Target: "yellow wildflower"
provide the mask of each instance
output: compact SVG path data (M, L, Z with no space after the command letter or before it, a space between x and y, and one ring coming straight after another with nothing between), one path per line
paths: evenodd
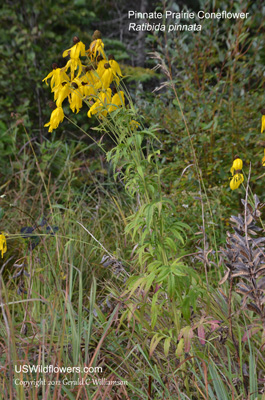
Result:
M89 85L89 84L83 81L82 83L81 81L81 87L80 85L79 90L82 96L85 97L95 97L97 96L97 92L94 87L93 85Z
M70 94L70 90L69 83L65 82L64 82L63 83L53 89L52 92L54 92L54 100L56 101L56 105L57 107L61 107L63 102L68 96Z
M233 190L237 189L244 180L243 174L239 173L238 173L233 176L233 177L230 181L230 188Z
M72 91L71 92L69 101L71 110L74 112L78 113L82 107L82 95L79 89L79 87L77 83L73 82L72 85L75 89Z
M97 69L96 71L99 77L101 78L103 75L105 71L105 67L104 66L106 62L106 60L101 56L98 57L98 62Z
M262 159L262 166L264 166L265 168L265 147L264 150L264 157Z
M6 238L4 234L2 232L0 235L0 250L2 258L3 258L3 254L6 253L7 249Z
M261 132L262 134L265 129L265 115L262 115L261 122Z
M86 67L86 71L85 75L81 78L81 81L87 82L89 84L93 85L98 82L98 77L96 76L96 72L94 71L92 66L88 67Z
M90 107L90 109L87 114L89 118L93 115L99 113L103 116L106 116L107 114L107 107L111 102L111 90L109 87L106 91L106 92L103 91L99 93L98 98L94 104Z
M70 67L71 75L71 82L74 78L74 74L76 69L79 67L79 68L78 72L77 77L79 77L82 71L82 64L80 59L79 58L77 59L72 59L68 60L68 61L65 67L64 68L67 72Z
M104 67L105 69L105 71L101 77L100 81L99 82L95 84L95 88L98 89L104 88L106 90L108 89L113 80L115 76L115 74L111 67L109 63L105 63Z
M65 57L69 55L71 59L77 59L81 56L85 56L86 55L85 50L85 44L82 42L80 40L76 35L73 39L73 41L75 44L71 48L64 51L62 56Z
M119 65L117 61L115 59L113 55L110 55L109 58L109 63L111 67L114 71L116 75L122 76L121 70Z
M86 67L86 73L79 79L80 81L79 90L82 96L85 97L89 96L87 97L97 96L97 92L95 88L94 87L95 82L98 80L95 74L95 71L92 70L92 67Z
M124 106L125 104L124 96L124 92L122 91L118 91L120 92L115 93L112 98L111 100L111 104L108 109L108 112L111 112L116 110L120 107Z
M55 62L53 65L52 63L53 70L41 81L45 81L46 84L48 85L48 84L47 80L51 78L51 80L50 84L51 88L55 87L59 85L64 81L68 81L69 79L67 75L64 71L64 69L58 68L57 64Z
M48 127L49 125L49 130L47 131L51 132L58 127L59 124L63 121L64 117L64 113L62 107L58 107L53 110L51 115L50 120L47 124L44 125L44 127Z
M75 79L74 78L74 73L78 66L79 68L78 76L81 74L82 70L82 65L81 61L79 57L81 56L85 56L86 55L85 50L85 46L76 35L73 39L74 44L71 48L64 51L63 53L63 57L70 56L70 60L69 60L64 68L65 68L66 72L70 66L71 74L71 80Z
M235 156L232 167L231 167L230 171L233 177L232 178L230 181L230 188L233 190L237 189L244 180L243 173L242 175L241 171L243 167L243 161L237 156Z
M236 156L233 162L233 164L230 170L230 172L231 172L233 176L235 172L235 171L240 170L242 170L243 166L243 161L237 156Z
M95 40L90 44L89 53L91 60L95 59L97 55L98 54L103 56L104 59L105 57L104 48L104 44L100 38Z

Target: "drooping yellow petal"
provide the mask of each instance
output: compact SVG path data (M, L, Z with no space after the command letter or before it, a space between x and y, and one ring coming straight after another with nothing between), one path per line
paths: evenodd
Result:
M82 96L87 97L95 97L97 96L97 92L94 87L94 86L89 84L85 82L82 82L80 87L79 89L82 95Z
M78 58L70 58L67 63L65 67L64 67L67 72L70 66L71 76L71 81L75 80L74 79L74 75L75 71L76 70L78 66L79 68L78 72L77 77L79 77L82 71L82 64L80 59Z
M104 66L106 62L106 61L107 60L103 59L99 61L96 72L97 72L98 76L101 78L103 75L105 71L105 67Z
M82 95L81 93L78 89L76 90L71 91L69 103L70 103L70 107L72 111L78 113L82 107Z
M93 115L100 111L102 108L102 102L101 104L100 100L97 100L90 108L87 114L90 119L92 116Z
M261 132L262 134L265 129L265 115L262 115L261 122Z
M80 57L81 56L85 56L85 44L80 41L74 45L71 49L70 54L70 58L72 59L76 59Z
M61 107L63 102L67 97L70 93L70 90L69 83L65 82L67 83L63 82L65 83L61 84L53 89L52 91L54 92L54 100L56 101L56 105L57 107Z
M114 74L113 71L108 63L106 63L104 69L105 67L105 71L98 82L95 84L95 88L97 89L101 89L102 88L106 90L108 89L114 78Z
M70 55L71 49L72 48L65 50L62 55L62 57L68 57L66 56Z
M119 65L117 61L113 59L111 59L110 58L109 63L111 67L117 75L122 76L122 73Z
M50 119L50 121L43 126L45 127L49 127L49 128L48 132L52 132L55 129L57 129L58 125L63 121L64 117L64 113L62 107L57 107L57 108L53 110Z
M233 162L233 164L230 170L231 174L234 175L235 171L242 170L243 166L243 161L239 158L237 157Z
M91 70L87 71L85 75L81 78L81 80L88 83L89 84L93 85L98 82L99 79L98 78L96 75L96 72L94 70Z
M243 174L239 173L238 173L233 176L233 177L230 181L230 186L231 190L233 190L237 189L244 180Z
M5 236L2 232L0 235L0 247L1 257L3 258L4 253L6 253L7 249L6 237Z
M95 59L98 54L102 55L104 59L105 57L106 59L104 51L104 44L100 38L99 38L95 40L90 44L89 53L91 60Z
M89 118L93 115L99 113L100 113L101 116L106 116L108 111L108 107L111 102L111 90L109 87L106 91L102 91L99 93L97 101L90 107L90 109L87 114Z
M51 80L50 84L51 88L55 87L59 85L64 81L69 81L69 79L67 75L64 70L64 67L63 69L59 68L55 68L42 80L45 81L48 86L47 80L51 78Z
M46 81L45 82L47 86L48 84L47 80L51 78L53 76L54 72L55 71L51 71L42 81Z
M80 41L75 44L71 48L64 51L62 55L63 57L67 57L69 55L71 59L76 59L80 57L81 56L85 56L85 44L82 42Z
M122 91L118 91L120 92L115 93L111 100L111 104L108 109L108 112L111 112L116 110L120 107L121 107L125 105L124 92Z

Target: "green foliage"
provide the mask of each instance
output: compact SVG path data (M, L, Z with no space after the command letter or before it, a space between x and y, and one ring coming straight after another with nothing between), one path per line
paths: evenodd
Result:
M124 65L122 69L124 74L126 77L126 81L131 82L131 81L142 82L148 82L148 81L157 77L157 74L152 70L148 68L137 67L133 67L129 65Z
M261 159L263 154L264 140L260 135L260 110L263 106L264 66L264 35L259 33L264 17L264 11L256 2L248 6L249 18L232 22L229 18L221 21L208 19L199 22L202 24L202 34L192 36L186 32L178 32L162 37L158 33L148 36L149 43L157 50L170 73L189 127L199 164L207 188L227 187L229 183L229 167L235 155L240 155L244 162L244 169L252 162L252 184L258 195L262 192L262 181L258 178L262 173ZM192 162L192 156L186 131L177 100L171 86L161 85L161 89L149 103L145 103L145 115L148 121L160 123L161 131L159 138L162 142L161 149L168 155L164 163L179 173ZM228 11L242 9L247 6L247 2L220 2L215 6ZM183 184L190 187L195 187L191 172ZM224 192L224 196L232 206L234 196ZM201 9L209 7L207 2L201 1ZM156 60L156 65L161 64L161 60ZM171 177L169 174L166 178L170 181Z

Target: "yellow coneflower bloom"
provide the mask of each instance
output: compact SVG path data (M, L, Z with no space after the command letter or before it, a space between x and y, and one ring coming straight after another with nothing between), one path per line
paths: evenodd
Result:
M115 76L115 74L111 67L109 63L105 63L104 67L105 69L105 71L98 82L95 84L95 88L98 89L104 88L103 89L107 90L112 82Z
M261 122L261 132L262 134L265 129L265 115L262 115Z
M264 150L264 157L262 159L262 166L264 166L265 168L265 147Z
M53 71L52 71L41 81L45 81L46 84L48 85L48 84L47 80L51 78L50 84L51 88L58 86L64 81L69 81L69 79L67 75L63 69L59 68L58 68L57 64L54 63L53 66Z
M231 172L233 176L235 172L235 171L240 170L242 170L243 166L243 161L238 157L234 159L232 167L231 166L230 172Z
M61 107L63 102L68 96L70 94L70 90L69 83L65 82L63 82L63 83L53 89L52 92L54 92L54 100L56 101L56 105L57 107Z
M71 75L71 82L74 78L74 75L77 68L78 68L77 78L78 77L79 77L82 71L82 64L80 59L78 58L76 59L72 59L68 60L68 61L65 67L64 68L67 72L70 67Z
M71 92L70 99L69 104L70 102L70 107L72 111L78 113L82 107L82 99L80 91L73 90L75 91Z
M83 81L80 86L79 88L80 92L83 97L95 97L97 96L97 92L94 87L94 86L87 83Z
M86 55L85 44L79 40L79 38L75 36L73 39L73 41L75 44L71 48L64 51L62 55L64 57L68 56L69 55L71 59L77 59L81 56L85 56Z
M230 171L233 177L230 181L230 188L233 190L237 189L244 180L244 177L241 171L243 167L243 161L237 156L236 155L231 168Z
M80 83L79 86L80 93L81 93L83 97L87 97L97 96L97 92L95 88L94 87L94 83L97 82L97 79L95 75L95 71L89 69L83 76L79 78Z
M230 188L233 190L237 189L244 180L243 174L239 173L238 173L233 176L233 177L230 181Z
M64 51L63 53L63 57L67 57L68 55L70 56L70 60L69 60L64 68L67 71L70 66L71 74L71 80L73 80L75 71L79 66L78 76L81 74L82 70L82 65L81 61L79 57L81 56L85 56L86 55L84 43L81 42L78 37L75 36L73 39L74 44L71 48Z
M90 45L89 52L88 50L91 60L95 59L98 54L103 56L104 59L105 57L104 48L104 44L100 38L93 40L92 43Z
M118 91L120 92L115 93L112 98L111 100L111 104L108 109L108 112L111 112L116 110L120 107L121 107L125 105L124 92L122 91Z
M109 58L109 63L111 67L115 73L117 75L122 76L122 73L119 65L117 61L115 60L113 55L110 55Z
M48 127L49 125L49 130L47 131L51 132L58 127L59 124L63 121L64 117L64 113L62 107L58 107L54 109L51 115L50 120L47 124L44 125L44 127Z
M79 85L75 82L73 82L72 85L75 89L71 91L70 97L69 99L70 107L72 111L78 113L82 107L82 95L79 89ZM77 79L76 80L77 82Z
M99 81L98 77L96 73L93 69L92 67L88 67L86 72L85 75L82 76L81 81L87 82L89 84L93 85Z
M0 235L0 250L2 258L3 258L4 253L6 253L7 249L6 238L4 234L2 232Z
M99 77L101 78L103 75L105 71L105 69L104 65L105 65L107 61L101 57L101 58L98 63L97 69L96 71Z
M99 113L103 116L106 116L107 114L107 109L104 110L105 107L106 109L109 103L110 105L111 101L111 90L109 87L106 92L103 92L103 91L99 93L97 101L90 107L90 109L87 114L89 118L93 115Z

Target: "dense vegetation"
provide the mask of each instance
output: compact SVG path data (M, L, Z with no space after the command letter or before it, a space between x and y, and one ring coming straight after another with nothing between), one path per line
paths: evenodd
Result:
M202 32L157 32L140 35L127 32L126 10L136 5L118 1L71 1L15 1L6 2L1 11L0 45L4 58L1 68L0 126L0 391L2 398L19 399L219 399L264 399L265 370L264 223L264 133L260 133L265 78L264 8L257 2L239 1L191 2L195 10L206 9L250 12L246 20L202 20ZM52 62L62 69L70 58L62 57L63 52L79 42L71 39L77 36L90 52L80 57L87 68L80 75L81 81L100 62L90 45L98 37L93 35L94 29L100 29L106 55L114 54L124 76L112 75L111 88L125 93L125 102L111 109L105 105L111 101L107 96L95 113L86 114L93 107L89 98L78 113L73 113L63 99L64 121L50 132L44 126L50 119L51 88L42 81L51 70ZM80 371L18 372L21 365L91 368L87 373ZM151 4L141 1L147 11L168 9L179 10L174 2ZM230 189L231 173L234 177L242 173L244 180L236 190ZM126 385L97 385L92 379L126 381ZM54 383L24 386L19 381L37 381L41 379ZM95 83L98 97L105 91L104 84ZM69 93L76 90L70 78ZM117 25L117 31L113 32L113 19ZM63 105L55 99L57 109Z

